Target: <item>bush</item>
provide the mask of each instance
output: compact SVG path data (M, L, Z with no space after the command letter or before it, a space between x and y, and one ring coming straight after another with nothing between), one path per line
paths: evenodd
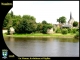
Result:
M76 21L73 22L73 27L77 27L78 26L78 22Z
M66 29L62 29L62 34L67 34L68 32L68 30Z
M68 28L68 33L72 33L72 29Z
M61 33L61 29L59 28L57 28L56 33Z
M77 31L78 30L74 28L73 30L72 28L72 33L76 33Z
M76 32L76 35L73 37L78 38L79 38L79 32Z

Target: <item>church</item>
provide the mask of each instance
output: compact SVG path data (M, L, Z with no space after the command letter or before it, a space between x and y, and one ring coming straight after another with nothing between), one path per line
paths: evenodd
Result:
M72 16L72 13L70 11L70 17L69 21L65 24L62 25L62 28L66 27L67 28L73 28L73 22L75 21Z

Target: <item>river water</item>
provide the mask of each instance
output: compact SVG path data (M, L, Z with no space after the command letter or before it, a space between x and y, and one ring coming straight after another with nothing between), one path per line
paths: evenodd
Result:
M8 47L11 51L12 52L17 56L20 57L79 57L79 40L70 38L18 38L8 37L4 37L5 42Z

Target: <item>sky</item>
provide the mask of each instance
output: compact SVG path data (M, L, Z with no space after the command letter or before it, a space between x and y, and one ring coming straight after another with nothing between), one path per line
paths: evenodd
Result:
M36 22L42 22L44 20L48 22L48 23L57 24L58 24L57 19L62 16L65 16L66 17L66 21L68 21L70 18L70 11L72 14L72 18L73 16L74 20L79 22L79 1L13 1L13 6L10 10L9 12L12 10L15 16L16 15L22 15L20 16L26 15L30 15L35 17L36 18Z

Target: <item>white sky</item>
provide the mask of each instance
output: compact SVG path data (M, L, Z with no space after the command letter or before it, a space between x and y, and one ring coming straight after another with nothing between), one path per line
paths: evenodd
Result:
M35 17L36 18L36 22L43 22L41 21L46 20L48 23L57 24L57 20L56 19L62 16L65 16L66 17L66 21L68 21L70 17L70 10L72 13L72 17L73 17L75 21L79 21L79 1L13 1L13 7L10 11L12 10L13 11L15 15L22 15L20 16L25 15L30 15Z

